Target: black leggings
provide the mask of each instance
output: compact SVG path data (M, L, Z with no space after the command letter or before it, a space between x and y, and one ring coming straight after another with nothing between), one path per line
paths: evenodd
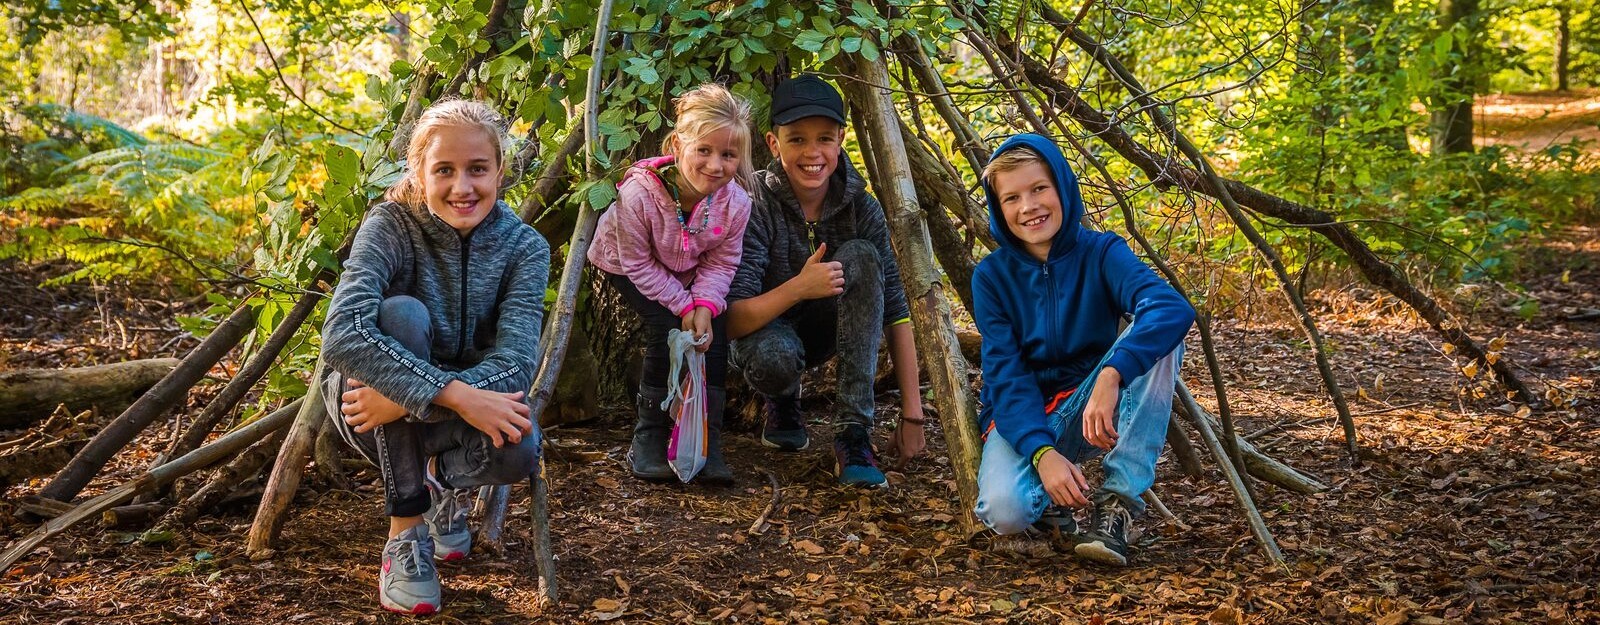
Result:
M628 278L602 271L608 283L619 292L630 308L639 314L643 321L646 350L640 380L641 389L645 387L660 389L668 388L670 367L667 341L668 331L682 328L682 318L659 303L643 295ZM724 388L728 355L728 344L725 313L712 318L712 341L705 354L706 386L713 388Z

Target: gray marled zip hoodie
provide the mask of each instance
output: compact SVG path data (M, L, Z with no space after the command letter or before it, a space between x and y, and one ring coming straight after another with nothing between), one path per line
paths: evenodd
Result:
M775 158L768 169L756 172L757 189L745 235L743 256L727 297L729 302L751 298L771 290L799 274L806 260L821 243L828 243L828 261L844 242L864 238L876 247L882 263L885 325L909 318L909 310L895 257L890 242L886 218L879 202L865 191L866 182L856 171L845 155L841 153L838 167L831 177L818 222L808 224L781 164ZM791 318L800 314L801 308L797 306L784 313L783 317Z
M465 237L422 206L406 207L391 201L373 206L356 234L323 329L323 355L329 367L361 381L407 409L413 419L436 422L456 415L431 402L452 379L501 392L529 391L537 364L550 259L549 244L536 230L520 221L502 201ZM433 362L418 359L376 329L379 305L387 296L410 295L420 300L431 314Z

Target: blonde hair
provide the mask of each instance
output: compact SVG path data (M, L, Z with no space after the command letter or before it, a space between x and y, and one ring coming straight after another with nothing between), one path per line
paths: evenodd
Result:
M674 100L676 121L673 129L663 141L662 153L670 153L675 139L681 148L720 129L731 129L740 152L740 157L736 177L741 187L750 191L754 176L752 157L751 105L746 99L734 94L723 85L716 83L706 83L683 93Z
M435 103L428 107L410 127L405 154L406 174L385 192L385 199L399 203L414 206L424 203L423 192L419 180L426 152L440 133L448 129L476 129L486 134L495 154L497 168L502 165L505 125L503 117L487 104L475 100L447 99Z
M1038 163L1049 168L1043 156L1033 149L1024 145L1005 151L996 157L983 169L981 177L982 181L992 187L994 182L993 177L998 174L1015 170L1029 163Z

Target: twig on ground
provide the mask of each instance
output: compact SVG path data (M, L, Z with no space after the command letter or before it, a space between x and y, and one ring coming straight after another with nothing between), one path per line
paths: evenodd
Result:
M765 531L768 519L780 503L782 498L780 485L776 476L773 472L767 469L762 469L768 479L771 490L771 497L768 504L748 528L747 533L753 535L761 535Z

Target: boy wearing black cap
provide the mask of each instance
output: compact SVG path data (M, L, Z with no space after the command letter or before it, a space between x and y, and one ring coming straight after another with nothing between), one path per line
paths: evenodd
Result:
M766 170L757 172L758 189L745 235L743 258L729 292L728 328L734 364L766 402L762 443L786 451L804 450L810 442L798 401L802 371L836 357L838 416L834 419L836 474L841 484L877 487L887 483L874 455L870 435L874 422L873 384L880 342L886 334L902 397L902 417L893 442L903 460L923 450L924 438L916 356L906 300L882 207L865 189L866 182L850 164L842 148L845 127L844 104L837 90L815 75L803 75L777 85L772 98L772 130L765 138L776 159Z

